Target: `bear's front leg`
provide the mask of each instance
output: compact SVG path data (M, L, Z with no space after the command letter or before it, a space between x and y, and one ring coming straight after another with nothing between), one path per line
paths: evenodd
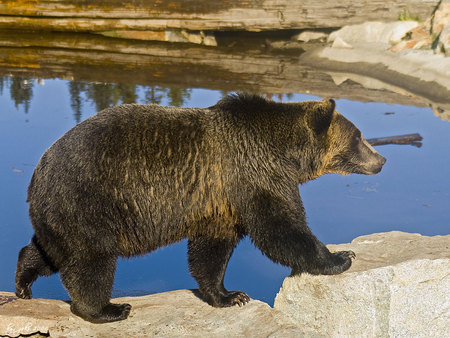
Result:
M258 248L269 258L273 261L292 268L293 274L307 272L313 274L324 274L329 275L342 273L350 267L355 254L351 251L344 251L332 253L312 233L307 224L301 200L298 193L292 192L283 196L276 196L270 192L258 192L249 204L248 213L244 219L244 229Z
M251 300L248 295L241 291L229 291L225 289L223 282L227 265L237 241L224 239L203 237L198 237L194 239L189 239L188 246L188 257L189 267L191 274L196 280L199 286L199 291L213 307L228 307L236 304L240 306L244 305Z

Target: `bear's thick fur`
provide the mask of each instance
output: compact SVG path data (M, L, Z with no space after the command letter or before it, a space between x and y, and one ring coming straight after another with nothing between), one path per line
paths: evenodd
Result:
M105 322L126 319L131 305L109 303L117 257L142 255L163 246L188 238L188 256L190 271L198 283L200 291L211 305L219 307L245 304L250 298L242 291L226 291L223 281L228 261L234 248L243 236L249 236L255 245L272 261L291 267L295 273L337 274L349 269L354 254L350 252L331 253L309 230L297 185L331 172L374 174L380 171L385 161L363 138L355 126L336 111L334 100L313 101L298 103L276 103L255 95L241 94L226 97L212 107L201 109L129 104L106 109L69 130L45 152L35 170L28 190L29 212L35 234L29 245L23 248L19 255L16 277L16 294L22 298L31 298L31 285L38 276L59 272L63 283L72 298L71 311L90 322Z

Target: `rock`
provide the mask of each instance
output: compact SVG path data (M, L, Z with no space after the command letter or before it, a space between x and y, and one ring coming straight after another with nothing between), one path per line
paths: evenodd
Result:
M434 34L438 34L443 30L446 25L450 24L450 0L442 0L440 3L439 7L437 9L434 14L433 22L432 31Z
M431 107L434 113L434 115L438 117L443 120L448 121L450 122L450 104L446 105L431 105Z
M400 21L387 23L374 21L372 22L367 22L362 24L345 26L342 28L330 34L328 41L331 42L339 37L348 43L363 42L377 42L393 44L398 42L413 28L418 26L418 22L414 21Z
M217 46L217 42L213 33L206 33L202 31L173 30L157 31L148 31L117 30L115 31L110 31L98 32L102 35L111 37L129 39L140 40L159 41L174 42L191 43L204 45L211 46Z
M415 49L430 48L432 44L432 39L431 35L426 37L417 39L410 40L406 40L402 41L390 48L390 50L395 52L403 50L411 49Z
M354 48L340 37L338 37L340 36L336 37L332 45L332 48L344 48L350 49Z
M293 40L302 41L302 42L317 41L326 41L328 34L318 31L304 31L292 37Z
M410 49L429 49L434 48L435 52L445 54L447 57L450 53L450 0L442 0L440 3L433 16L429 18L422 24L414 28L405 36L404 40L394 46L389 50L394 51L398 51Z
M217 46L217 42L215 37L213 33L206 33L202 31L201 32L202 40L202 44L208 46Z
M390 50L395 52L403 50L412 49L425 49L423 48L431 49L432 44L433 40L431 33L431 17L422 24L414 28L406 34L402 41L391 47Z
M446 24L440 33L438 41L436 51L445 54L445 56L450 56L450 24Z
M450 235L430 237L398 232L390 232L359 237L347 244L329 246L330 250L353 250L356 254L356 259L348 272L335 276L314 276L306 274L286 278L280 291L276 296L274 308L284 313L303 329L306 335L334 337L340 336L399 337L450 337Z
M17 299L13 293L0 292L0 336L16 337L20 335L30 335L38 332L56 337L144 337L163 336L167 337L194 336L222 337L226 336L273 337L298 336L300 331L289 320L285 319L275 310L265 303L252 299L248 304L242 307L237 306L223 309L212 307L198 297L196 291L186 290L168 292L140 297L129 297L114 299L113 302L126 302L132 305L131 315L127 320L105 324L92 324L75 316L70 312L68 303L58 300L37 299L27 300Z
M391 232L358 237L349 244L329 245L330 251L353 250L357 256L350 270L338 276L314 276L306 274L286 278L275 300L274 308L258 300L252 300L244 307L213 308L200 298L197 290L181 290L139 297L114 298L113 303L131 303L132 309L128 320L98 325L87 322L72 314L66 301L42 299L23 300L8 292L0 292L0 336L14 337L39 333L53 337L151 337L155 336L174 337L184 336L231 337L312 337L362 336L377 337L450 337L450 235L430 237L398 232Z

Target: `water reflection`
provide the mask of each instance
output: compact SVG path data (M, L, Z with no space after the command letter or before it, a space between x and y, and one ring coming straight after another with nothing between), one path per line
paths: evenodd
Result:
M114 83L103 83L80 81L72 81L67 83L70 96L70 103L76 123L80 122L82 118L82 109L85 102L93 103L97 111L123 103L161 104L165 100L169 106L182 107L191 97L192 89L186 88L151 86L139 86L134 84ZM0 96L5 89L9 89L11 100L13 101L16 108L22 107L25 113L29 113L31 101L33 97L33 87L36 81L43 86L44 80L37 80L27 77L14 77L0 76ZM141 99L139 99L138 90L143 92Z
M1 76L0 79L0 93L3 94L4 87L9 87L10 92L10 96L14 103L17 110L19 106L23 105L25 113L28 113L29 111L31 100L33 96L33 79L29 78L13 77L12 78Z

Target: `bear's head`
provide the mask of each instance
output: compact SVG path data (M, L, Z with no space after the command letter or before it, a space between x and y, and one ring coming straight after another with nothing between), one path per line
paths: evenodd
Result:
M302 119L306 119L307 128L310 130L310 136L319 152L315 152L314 166L318 170L312 174L310 178L314 178L327 173L337 173L345 175L353 173L371 175L380 172L386 160L385 158L376 152L373 148L363 137L359 129L342 115L335 110L336 106L334 100L330 99L325 99L321 101L315 101L305 102L306 108Z

